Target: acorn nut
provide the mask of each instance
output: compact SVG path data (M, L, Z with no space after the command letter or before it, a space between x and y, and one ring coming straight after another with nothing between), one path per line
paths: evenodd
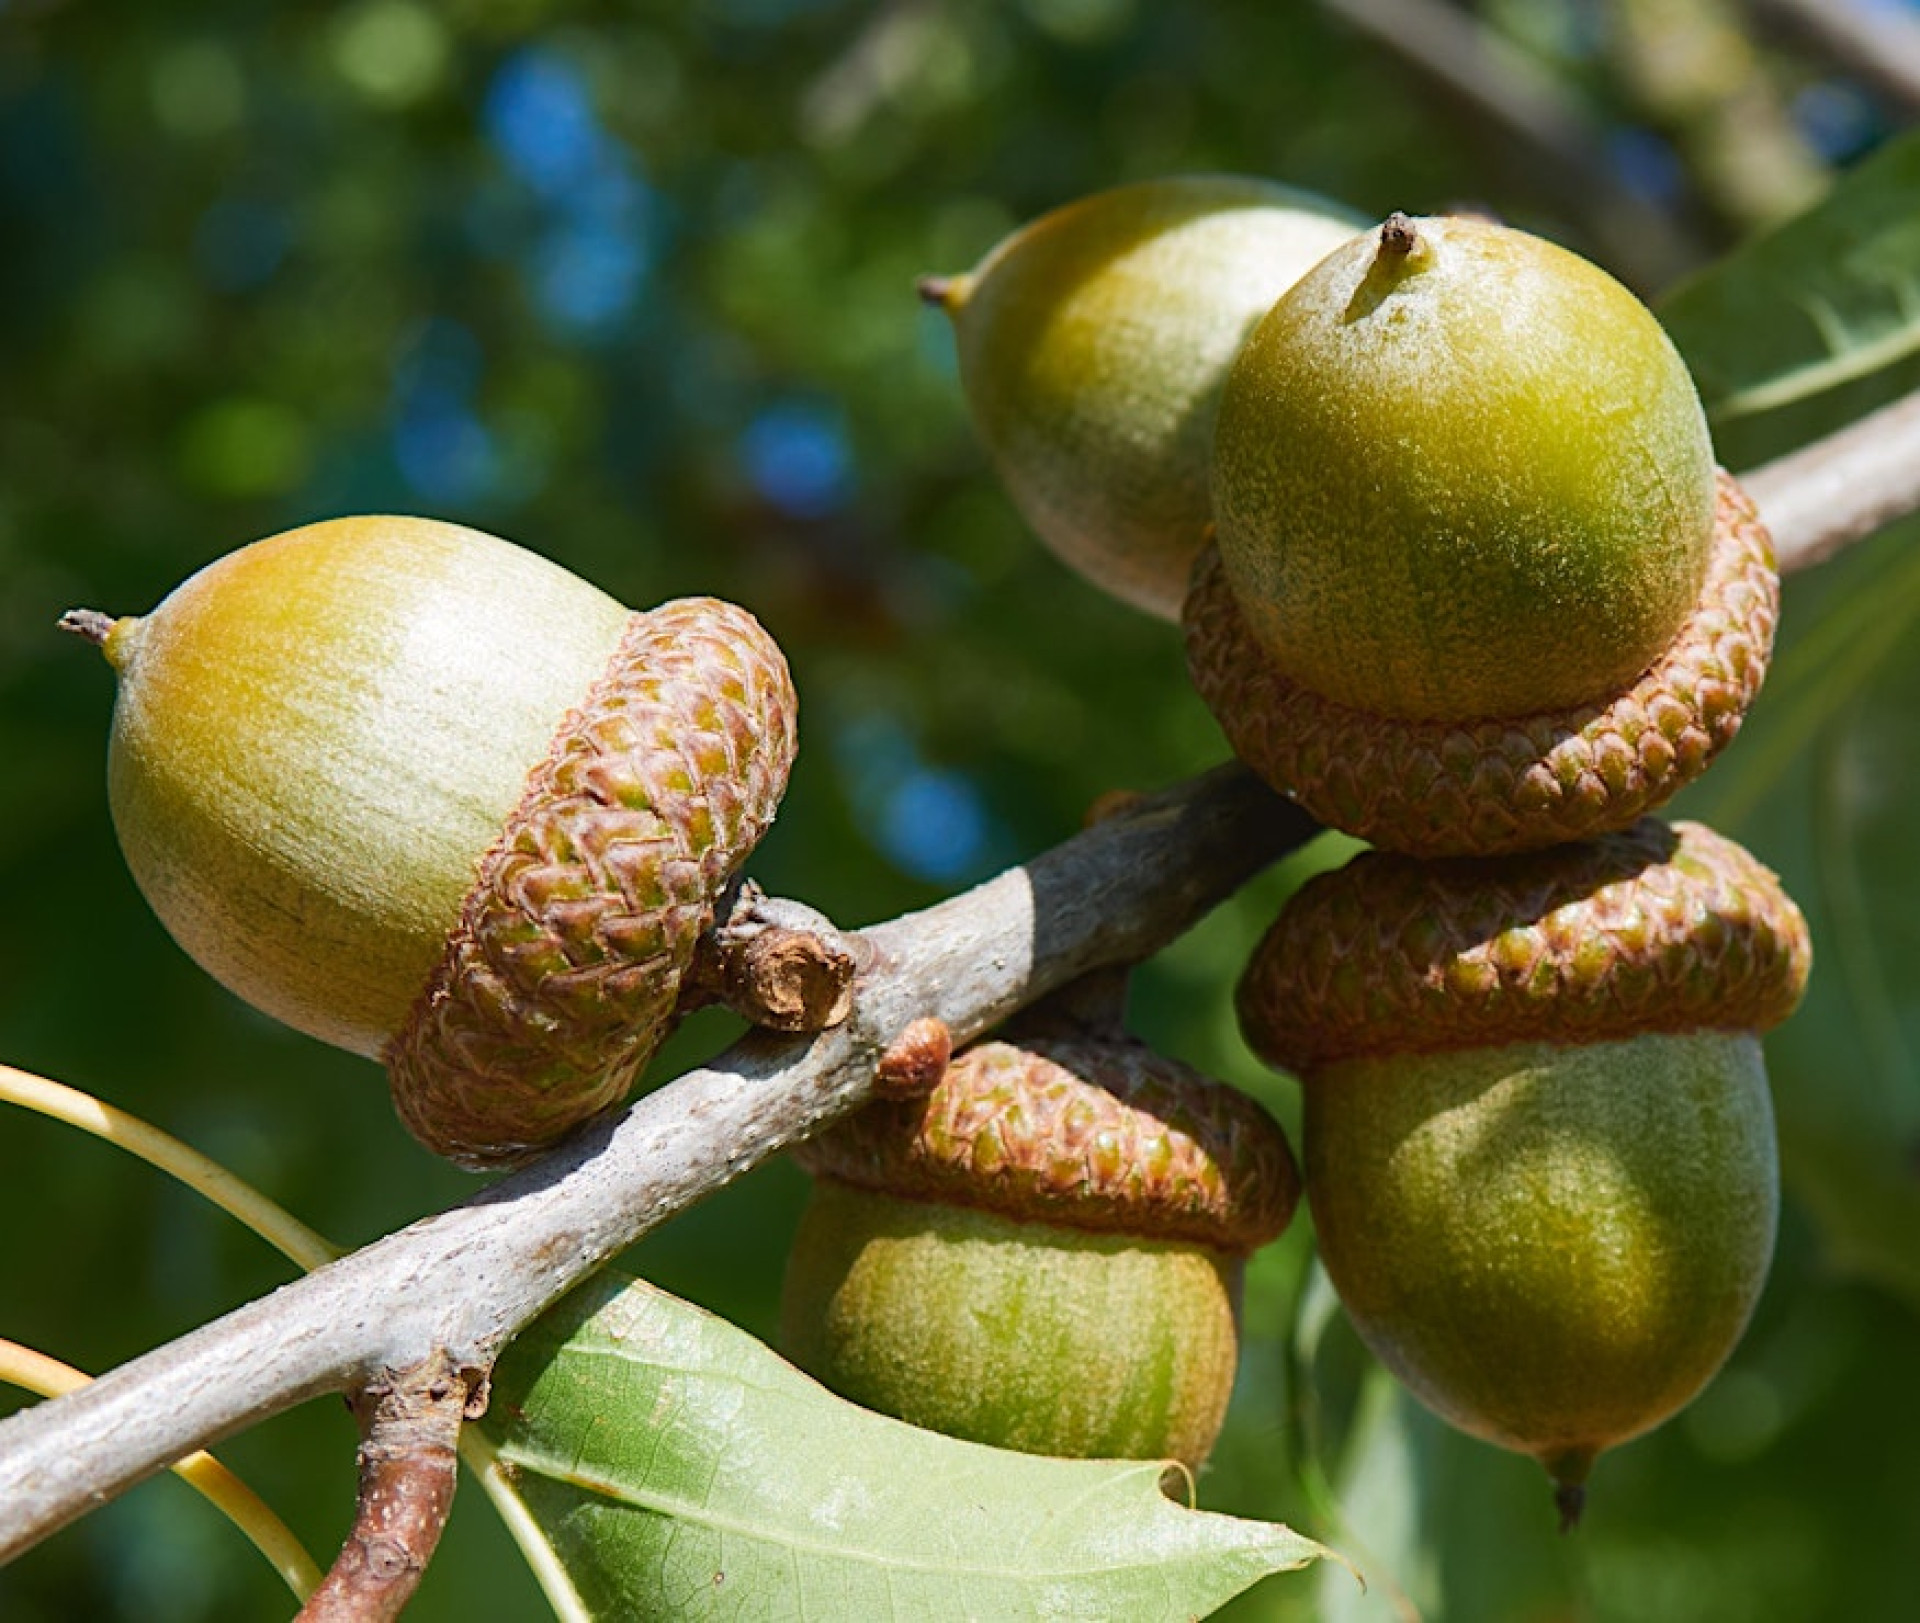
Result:
M1175 1458L1195 1467L1217 1438L1237 1365L1239 1296L1245 1256L1285 1230L1298 1196L1298 1175L1282 1130L1253 1099L1129 1040L1048 1037L1023 1045L987 1041L960 1052L928 1098L875 1103L794 1150L817 1181L790 1255L782 1307L783 1347L798 1364L849 1399L933 1430L1021 1451L1072 1457Z
M1779 601L1771 545L1751 505L1715 463L1704 417L1683 362L1651 314L1623 287L1587 261L1539 239L1480 219L1395 217L1328 256L1274 305L1236 358L1221 399L1212 460L1218 550L1201 559L1185 611L1191 675L1239 755L1319 818L1381 846L1426 856L1536 849L1627 826L1690 780L1732 739L1765 673Z
M1772 875L1741 848L1698 825L1648 821L1591 843L1509 858L1430 861L1370 852L1300 888L1260 945L1237 991L1243 1029L1258 1054L1302 1078L1304 1174L1322 1262L1362 1340L1423 1403L1466 1433L1538 1458L1554 1479L1564 1521L1577 1519L1594 1456L1672 1416L1710 1380L1739 1340L1769 1268L1779 1199L1773 1119L1758 1035L1790 1014L1803 990L1811 956L1805 921Z
M470 1167L509 1165L620 1098L674 1023L679 986L717 896L773 819L793 755L795 699L782 653L746 611L712 599L684 599L638 614L548 560L475 530L415 517L357 517L318 523L245 546L200 570L143 618L73 612L62 623L100 645L119 676L108 768L111 809L129 869L179 945L241 998L299 1030L386 1063L397 1110L423 1144Z
M1296 278L1365 223L1330 202L1265 180L1204 174L1161 179L1105 190L1048 213L1000 242L970 274L924 281L922 294L953 317L963 384L978 431L1018 509L1052 551L1103 589L1160 617L1176 620L1209 517L1208 470L1214 411L1228 367L1250 328Z

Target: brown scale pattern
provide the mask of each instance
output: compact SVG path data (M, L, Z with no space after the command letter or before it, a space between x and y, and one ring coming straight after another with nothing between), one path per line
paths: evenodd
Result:
M979 1043L956 1056L931 1095L916 1101L878 1101L794 1150L808 1171L897 1197L969 1206L1006 1216L1089 1230L1193 1241L1232 1254L1247 1254L1285 1230L1298 1199L1300 1178L1280 1126L1249 1096L1132 1041L1047 1039L1020 1048L1004 1042Z
M435 1151L472 1167L509 1166L623 1096L673 1024L680 983L719 892L765 832L782 798L795 748L796 700L784 656L750 613L715 599L684 599L633 617L605 676L561 726L501 837L487 854L438 969L385 1054L395 1107L417 1137Z
M1792 1013L1811 967L1807 924L1774 875L1741 847L1700 825L1647 819L1632 829L1583 844L1505 858L1424 861L1390 853L1367 853L1300 888L1257 948L1237 990L1241 1024L1250 1044L1266 1061L1299 1073L1352 1057L1490 1046L1519 1041L1597 1042L1655 1031L1766 1030Z
M1412 722L1368 715L1322 698L1276 672L1245 625L1212 545L1200 556L1184 613L1191 678L1241 760L1320 820L1384 848L1428 856L1476 855L1535 849L1626 827L1700 774L1736 734L1764 678L1778 613L1778 582L1771 541L1749 499L1724 471L1719 477L1715 543L1699 603L1668 651L1624 693L1604 703L1519 718L1475 723Z

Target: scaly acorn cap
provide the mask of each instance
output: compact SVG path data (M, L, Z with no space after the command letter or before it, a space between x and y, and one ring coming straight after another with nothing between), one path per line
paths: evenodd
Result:
M1659 1032L1762 1032L1789 1016L1804 991L1812 955L1806 921L1773 874L1739 846L1700 824L1646 821L1595 841L1516 857L1425 862L1373 851L1300 887L1257 947L1237 989L1238 1014L1249 1045L1268 1062L1304 1076L1339 1060L1489 1047L1528 1041L1577 1046Z
M1326 699L1280 675L1250 632L1213 547L1198 560L1184 615L1190 677L1238 756L1270 784L1323 822L1384 848L1432 858L1525 851L1625 828L1697 777L1736 734L1764 679L1778 615L1779 589L1771 540L1745 492L1723 471L1719 474L1715 541L1699 602L1666 652L1621 695L1559 711L1465 723L1410 721L1369 715Z
M794 750L794 697L784 657L749 613L719 599L685 599L633 616L608 672L562 726L500 838L485 856L437 970L385 1052L396 1109L422 1143L466 1165L507 1165L620 1098L674 1026L680 985L721 889L764 834L781 800Z
M1192 1242L1231 1255L1247 1255L1285 1230L1299 1197L1299 1174L1282 1129L1253 1098L1134 1041L1048 1039L1017 1046L1000 1040L978 1043L955 1056L943 1079L925 1100L876 1102L794 1149L796 1159L813 1174L898 1197L980 1209L1008 1217L1091 1231Z

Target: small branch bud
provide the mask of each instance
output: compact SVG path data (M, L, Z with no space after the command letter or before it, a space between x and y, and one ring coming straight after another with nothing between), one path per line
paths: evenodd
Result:
M1111 817L1122 815L1140 802L1143 797L1138 791L1121 788L1115 788L1104 792L1097 796L1089 806L1082 820L1082 828L1091 828Z
M933 1016L913 1020L888 1047L879 1059L874 1086L876 1098L901 1100L925 1097L939 1084L951 1060L954 1046L952 1034L945 1022Z

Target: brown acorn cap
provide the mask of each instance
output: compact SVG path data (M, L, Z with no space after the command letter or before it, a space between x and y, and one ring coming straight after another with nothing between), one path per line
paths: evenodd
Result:
M678 600L633 616L605 675L561 725L506 828L484 858L438 968L384 1053L396 1108L410 1129L433 1150L474 1168L510 1165L620 1098L674 1024L680 983L721 889L765 832L781 800L794 752L796 701L784 656L750 613L717 599Z
M1650 820L1592 842L1509 858L1418 861L1399 854L1369 853L1300 887L1257 948L1237 990L1238 1011L1248 1042L1266 1061L1301 1074L1353 1057L1498 1046L1514 1042L1592 1043L1652 1032L1764 1031L1790 1015L1804 989L1812 954L1805 920L1773 874L1742 848L1701 825Z
M1535 849L1626 827L1698 776L1736 733L1764 678L1778 613L1778 581L1770 538L1745 494L1723 470L1719 476L1715 543L1699 602L1670 647L1626 692L1602 702L1517 718L1468 723L1412 722L1368 715L1323 698L1278 674L1252 636L1232 596L1215 548L1209 547L1198 560L1183 617L1191 679L1242 761L1321 821L1382 847L1422 856L1480 855Z
M972 1207L1009 1217L1098 1232L1190 1241L1230 1254L1245 1255L1284 1232L1299 1197L1299 1175L1280 1125L1249 1096L1131 1040L1045 1039L1020 1047L997 1040L974 1045L958 1055L925 1100L875 1102L794 1150L809 1172L896 1197Z

